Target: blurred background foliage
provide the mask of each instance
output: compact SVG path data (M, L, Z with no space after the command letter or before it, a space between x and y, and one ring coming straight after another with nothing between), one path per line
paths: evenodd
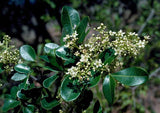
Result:
M160 0L0 0L0 40L6 34L12 37L13 43L18 47L24 44L29 44L39 51L37 48L47 42L54 42L59 44L59 40L61 36L61 28L62 26L60 21L61 19L60 13L63 6L68 5L76 9L80 14L82 19L85 16L89 16L90 20L90 25L87 27L92 28L98 26L101 22L107 25L107 29L117 31L121 29L125 31L130 31L138 33L140 37L144 35L149 35L151 38L149 43L146 47L136 59L127 59L125 63L125 67L131 66L140 66L145 68L150 74L150 81L142 86L138 87L124 87L120 86L117 90L118 93L116 95L117 100L112 108L108 107L108 108L103 96L99 92L102 86L99 84L98 88L91 89L94 91L94 96L97 95L101 99L102 109L106 112L112 110L112 112L119 113L123 112L130 113L158 113L160 110L159 105L160 107L160 39ZM3 95L5 91L4 87L0 87L0 106L4 105L3 104ZM91 112L93 108L92 104L88 109L87 112ZM88 37L95 31L91 30ZM1 107L0 110L1 113Z

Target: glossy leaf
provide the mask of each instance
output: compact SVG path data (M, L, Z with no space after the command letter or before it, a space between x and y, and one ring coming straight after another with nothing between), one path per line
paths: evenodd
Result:
M114 101L114 94L115 86L116 84L114 79L109 75L107 75L104 80L103 83L103 93L109 104L110 105L112 105Z
M10 78L15 81L20 81L25 79L26 77L27 79L27 75L25 74L16 73Z
M25 64L17 64L14 68L17 72L22 73L26 73L26 74L30 72L31 70L31 68Z
M11 109L17 107L19 104L20 106L20 101L15 100L11 99L5 99L5 101L3 107L3 111L6 112Z
M86 34L86 29L89 19L89 17L85 17L85 19L84 17L78 26L77 29L78 36L78 40L77 43L80 44L82 44L85 38Z
M63 46L59 48L56 50L56 55L64 60L69 61L71 63L73 63L75 60L70 57L72 56L68 53L70 53L68 48L67 48Z
M25 96L26 95L22 93L20 89L17 93L17 97L20 99L25 100L29 99ZM22 90L23 90L23 89L22 88Z
M79 89L76 91L74 91L76 90L68 86L71 85L69 84L73 85L73 80L70 80L68 75L63 81L61 85L61 89L60 93L62 98L66 101L72 101L76 99L77 99L80 94L81 93Z
M27 45L23 45L20 49L20 54L23 59L27 61L35 61L36 57L36 55L35 51L31 46Z
M144 69L137 67L130 67L132 68L128 68L112 74L112 78L113 76L116 80L125 85L132 86L134 86L142 84L148 80L148 74Z
M46 45L45 43L44 52L48 54L53 50L59 47L60 46L54 43L47 43Z
M62 36L60 41L62 45L64 44L63 39L67 34L68 34L68 35L73 33L73 29L74 30L76 26L78 26L80 22L80 18L78 12L74 9L70 7L66 6L64 6L62 10L61 21L63 27L62 32Z
M23 106L23 110L22 108L23 113L35 113L34 110L35 109L34 105L28 104L30 105L28 105L24 107Z
M43 81L43 86L46 88L50 87L59 76L56 74L48 78Z
M42 108L47 109L45 110L50 110L54 107L55 107L60 104L59 103L57 100L50 101L52 102L47 102L46 99L42 99L44 100L41 100L41 104Z

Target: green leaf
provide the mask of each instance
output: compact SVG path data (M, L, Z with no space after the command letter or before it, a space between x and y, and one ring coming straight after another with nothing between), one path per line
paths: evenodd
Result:
M31 68L25 64L17 64L14 68L17 72L21 73L25 73L28 74L31 70Z
M66 6L64 6L62 10L61 18L61 22L63 27L62 32L62 36L60 42L62 45L64 44L63 39L67 34L69 35L70 33L70 36L73 32L75 28L75 26L78 26L80 22L80 18L78 12L74 9L70 7Z
M18 89L20 90L23 89L27 90L29 85L30 86L32 85L28 84L28 78L26 78L23 82L18 85Z
M109 104L110 105L112 105L114 101L114 94L115 86L116 84L114 79L109 75L107 75L104 80L103 83L103 93Z
M49 88L53 83L59 76L56 74L48 78L43 81L43 85L45 88Z
M62 46L56 50L56 55L64 60L71 62L69 63L74 63L75 60L71 58L70 51L69 49L63 46Z
M78 36L78 40L77 43L80 44L82 44L85 38L86 34L86 29L89 19L89 17L85 17L85 19L84 17L78 26L77 29Z
M18 87L14 86L11 88L11 92L10 93L13 99L16 99L18 90Z
M0 65L0 72L1 74L4 70L2 68L3 64L1 62Z
M94 106L93 113L102 113L102 107L100 105L99 101L97 100Z
M36 55L35 51L31 46L27 45L22 45L24 46L20 47L20 54L23 59L27 61L35 61L36 57Z
M72 101L76 99L77 99L80 94L81 93L79 89L78 89L76 92L74 88L69 87L69 85L73 85L73 80L70 80L68 75L63 81L61 85L61 88L60 93L62 98L66 101Z
M48 56L47 55L43 55L38 57L40 58L46 62L49 63L50 62Z
M26 95L22 93L20 89L17 93L17 97L20 99L25 100L29 99L25 96ZM23 90L23 89L22 88L22 90Z
M101 76L100 78L100 74L92 70L90 71L92 75L92 77L90 79L88 85L89 83L89 87L93 87L97 85L100 80Z
M60 46L59 45L52 43L47 43L46 45L45 43L44 52L48 54L55 49L56 49Z
M116 52L112 49L108 49L110 50L107 52L106 51L104 64L108 64L107 63L109 64L117 57L113 54Z
M55 107L60 104L59 103L57 100L50 101L52 102L47 102L46 99L42 99L44 100L41 100L41 104L42 108L47 109L45 110L50 110L54 107Z
M137 67L130 67L132 68L127 68L118 72L111 74L112 76L113 77L118 81L123 84L126 85L130 86L134 86L142 84L148 80L148 74L144 69Z
M17 107L19 104L20 106L20 101L15 100L11 99L5 99L5 101L2 109L3 109L4 112L6 112L11 109Z
M34 105L28 104L25 108L24 106L22 110L23 112L24 113L35 113L34 110L35 109Z
M15 81L20 81L25 79L26 77L27 79L27 75L25 74L16 73L10 78Z
M51 51L49 55L49 59L50 61L49 62L59 70L63 70L62 66L61 66L59 62L58 64L58 57L57 59L55 51ZM60 58L60 60L61 60L61 59Z

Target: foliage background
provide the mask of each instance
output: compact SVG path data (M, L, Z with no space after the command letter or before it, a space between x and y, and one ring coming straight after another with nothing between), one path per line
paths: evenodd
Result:
M141 36L146 35L150 35L151 39L149 43L144 51L136 60L132 59L129 59L125 62L127 67L132 65L136 66L140 66L146 68L150 73L150 81L143 85L144 86L129 88L125 87L119 87L116 95L118 100L115 104L113 108L113 112L147 112L158 113L160 104L160 46L160 0L128 0L130 1L122 0L0 0L0 15L1 19L0 24L0 39L5 34L11 36L14 43L18 47L24 44L29 44L35 48L38 52L38 46L47 42L53 42L58 43L61 35L61 29L60 14L61 10L64 5L68 5L76 9L80 13L81 17L88 16L90 17L90 24L88 27L92 28L99 25L102 21L106 25L108 30L113 30L117 31L121 29L125 31L132 31L136 32ZM3 94L7 92L3 89L7 89L11 87L5 83L4 87L0 87L0 106L4 105L3 104ZM103 98L103 95L99 94L96 89L92 89L100 98ZM102 99L101 101L103 102L105 107L106 100ZM89 37L93 32L92 29L87 37ZM92 106L87 110L89 111L94 107ZM100 85L96 88L101 88L101 83Z

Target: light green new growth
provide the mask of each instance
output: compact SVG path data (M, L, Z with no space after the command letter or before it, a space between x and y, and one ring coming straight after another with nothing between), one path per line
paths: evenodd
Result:
M90 80L88 79L92 76L91 74L91 70L101 72L102 75L108 73L112 72L116 69L123 66L123 62L119 59L122 57L127 56L132 57L136 57L138 54L145 46L148 42L149 36L144 36L144 40L141 40L137 33L132 32L128 32L126 33L121 30L117 32L109 31L105 31L106 27L103 23L100 26L94 29L97 33L98 32L96 35L94 34L89 38L88 43L84 44L82 44L77 47L76 42L78 38L77 39L77 35L78 35L76 31L71 35L67 35L64 39L65 43L65 46L69 48L73 51L74 48L79 49L73 53L75 54L73 55L81 57L79 62L77 62L76 66L73 66L67 70L66 74L72 76L70 77L75 79L78 78L81 83L81 81ZM107 50L108 49L112 49L114 50L114 54L116 57L112 63L110 64L106 63L105 65L99 58L100 53L101 53Z
M19 50L18 50L14 47L16 46L10 45L9 44L11 40L11 38L7 35L6 34L3 38L3 42L0 42L0 52L1 50L0 55L0 63L3 64L3 68L7 71L5 72L10 72L13 70L14 64L15 66L18 62L20 57L19 56Z

